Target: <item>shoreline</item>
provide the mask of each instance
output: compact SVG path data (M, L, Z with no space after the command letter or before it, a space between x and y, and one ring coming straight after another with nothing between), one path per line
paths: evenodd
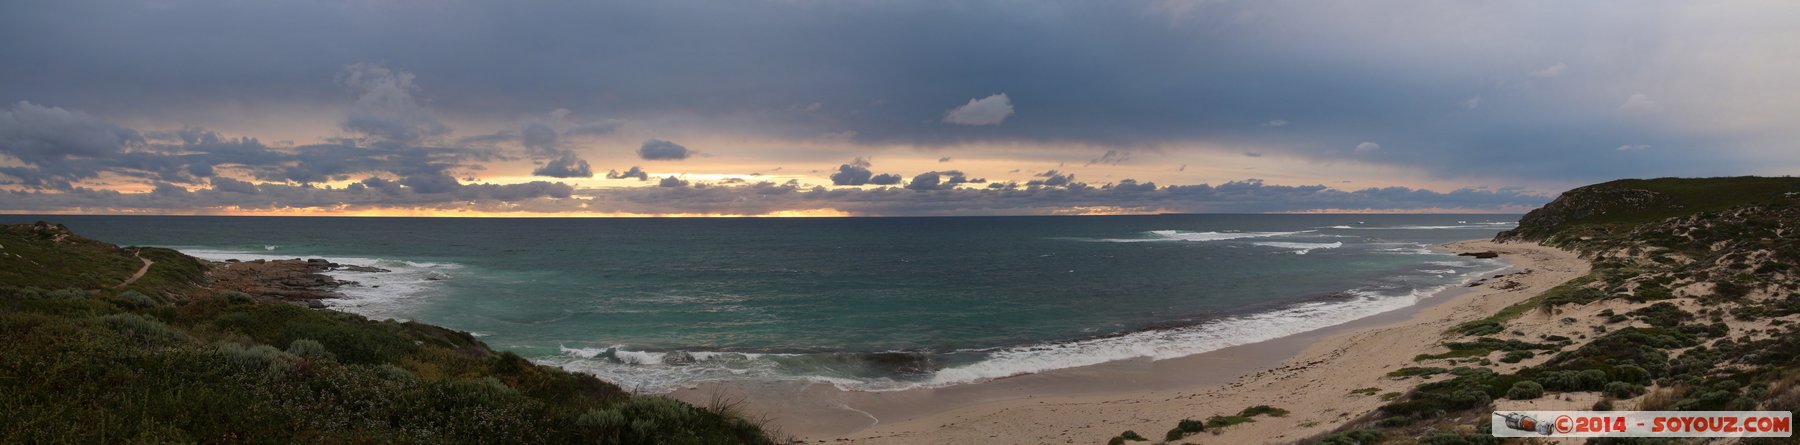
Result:
M1444 331L1461 322L1480 318L1587 272L1588 264L1573 253L1543 246L1468 240L1433 247L1459 252L1496 250L1508 266L1470 279L1488 279L1478 287L1451 286L1404 308L1293 335L1166 360L1134 359L1014 376L977 383L883 392L844 391L825 383L791 382L709 382L666 394L687 402L703 402L719 397L742 400L746 413L764 416L786 431L809 441L848 441L860 443L1098 443L1127 429L1153 435L1172 427L1181 419L1233 413L1251 405L1272 405L1293 412L1285 418L1263 418L1229 428L1219 436L1241 443L1289 442L1328 431L1381 405L1377 395L1350 395L1352 389L1377 388L1376 393L1406 390L1418 382L1388 379L1385 372L1410 365L1412 356L1433 351ZM1505 279L1519 284L1503 288L1490 275L1520 272Z

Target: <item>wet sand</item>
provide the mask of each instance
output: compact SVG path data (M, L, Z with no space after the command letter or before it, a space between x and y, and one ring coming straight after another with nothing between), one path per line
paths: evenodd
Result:
M947 387L886 392L842 391L827 383L709 383L669 394L691 402L704 403L716 395L744 399L744 411L768 417L774 426L808 441L851 441L856 443L1102 443L1125 429L1158 438L1182 419L1234 413L1251 405L1275 405L1292 413L1282 418L1259 417L1258 421L1229 428L1207 441L1226 440L1229 443L1284 443L1329 430L1382 404L1372 395L1352 394L1353 389L1376 388L1375 394L1404 390L1419 380L1396 381L1384 375L1394 369L1411 365L1413 355L1441 351L1436 343L1447 329L1468 320L1478 319L1587 272L1588 262L1569 252L1535 245L1464 241L1440 247L1453 252L1496 251L1510 267L1478 287L1455 287L1423 300L1419 304L1324 329L1170 360L1127 360ZM1529 272L1492 280L1501 273Z

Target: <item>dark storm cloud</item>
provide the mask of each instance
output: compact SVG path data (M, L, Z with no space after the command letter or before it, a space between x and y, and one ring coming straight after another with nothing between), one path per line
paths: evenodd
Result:
M0 25L0 101L27 100L110 115L201 114L218 104L314 104L350 90L359 102L343 126L372 141L418 145L447 131L431 111L508 119L559 107L628 119L677 118L700 128L723 122L782 137L852 134L859 143L952 144L971 141L1064 142L1111 147L1200 142L1326 159L1364 140L1380 141L1383 151L1363 161L1414 166L1441 176L1477 174L1570 180L1635 175L1735 173L1776 150L1756 145L1796 137L1781 118L1728 129L1667 124L1716 91L1777 91L1799 73L1792 64L1729 66L1750 57L1793 60L1787 5L1754 5L1693 15L1687 2L1517 4L1380 1L1346 3L1151 0L1059 3L964 2L648 2L499 3L454 1L417 5L314 2L8 3ZM406 67L424 81L368 67L343 70L366 60ZM1627 143L1681 148L1622 156L1612 149ZM1777 101L1744 109L1774 109L1791 118L1794 105ZM1741 79L1715 77L1747 69L1762 73Z
M668 141L657 139L650 139L642 143L637 153L643 160L684 160L691 156L692 152L684 146Z

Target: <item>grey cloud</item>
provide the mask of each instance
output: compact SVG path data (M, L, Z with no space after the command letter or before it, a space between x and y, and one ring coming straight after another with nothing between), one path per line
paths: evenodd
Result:
M212 189L221 192L229 192L245 194L256 194L261 192L255 184L245 181L222 177L211 178Z
M637 166L633 166L621 173L616 170L610 170L606 175L606 179L620 179L635 178L640 181L648 181L648 174L639 167Z
M562 156L550 161L533 171L532 175L561 178L588 178L594 176L588 162L577 157L571 153L566 153Z
M1048 188L1018 188L995 183L988 189L963 188L926 193L895 188L865 189L810 187L765 182L738 187L639 188L583 190L594 195L589 207L629 213L698 213L761 214L785 210L836 209L860 215L976 215L1053 214L1072 208L1101 207L1140 212L1279 212L1323 209L1374 210L1422 208L1462 209L1525 208L1542 204L1549 198L1515 189L1478 190L1466 189L1445 193L1399 187L1343 191L1322 186L1272 186L1256 179L1216 185L1173 186L1156 188L1151 184L1122 183L1106 187Z
M375 104L356 114L343 125L360 139L428 140L443 129L424 105L450 116L504 120L559 107L631 121L661 119L694 129L730 128L760 136L800 138L854 132L841 157L868 151L857 144L1060 143L1081 147L1245 147L1289 158L1326 158L1359 140L1379 140L1387 148L1379 160L1454 179L1478 165L1482 176L1581 182L1631 176L1740 174L1747 169L1792 169L1798 161L1780 150L1800 135L1790 124L1800 112L1787 97L1764 97L1800 74L1785 36L1799 5L1777 1L1695 13L1687 2L1654 0L1627 5L1566 2L1536 6L1515 3L1321 2L1217 2L1178 19L1156 10L1160 0L1020 4L1005 2L814 2L750 1L696 8L690 3L598 1L518 5L450 0L428 8L372 8L340 3L223 2L133 3L34 2L9 4L0 18L0 61L0 102L30 100L111 116L205 117L227 106L257 112L318 106L347 87ZM944 125L946 110L1003 91L1023 109L1000 125ZM371 59L416 72L432 93L390 74L379 95L367 82L328 82L347 64ZM1657 150L1624 160L1590 147L1614 147L1624 140L1708 150ZM1744 126L1670 125L1695 116L1712 118L1720 107L1759 118L1715 120ZM1622 102L1640 91L1666 109L1618 117ZM1484 96L1478 112L1444 113L1445 104ZM793 104L830 103L815 113L782 112ZM646 28L677 37L644 40ZM1559 66L1553 82L1532 74ZM1483 17L1482 26L1468 27L1466 17Z
M1057 170L1051 170L1033 175L1036 176L1046 178L1041 180L1032 180L1027 183L1028 186L1065 187L1073 186L1080 183L1075 182L1075 174L1061 173Z
M658 187L668 188L677 187L686 187L690 183L675 176L668 176L659 180Z
M1010 98L1004 93L977 99L970 99L968 103L948 111L943 120L947 123L978 126L993 125L999 125L1015 113Z
M46 107L22 101L0 114L0 154L17 159L31 167L0 167L0 173L13 179L0 179L0 184L10 183L36 187L67 188L70 181L95 177L115 157L123 154L128 145L142 143L144 139L137 131L117 126L88 114L56 107Z
M650 139L643 142L637 154L644 160L685 160L693 154L687 147L666 140Z
M879 174L872 177L868 180L867 184L872 185L898 185L903 179L900 175L894 174Z
M851 162L840 165L836 171L829 176L834 185L843 186L882 185L897 185L903 180L899 175L889 174L874 174L871 169L872 165L866 158L857 158Z
M985 183L986 179L969 179L963 172L955 170L948 171L935 171L919 174L906 184L905 188L915 190L941 190L954 189L958 184L971 183Z
M1115 150L1108 150L1100 157L1089 161L1083 166L1090 166L1096 164L1116 165L1130 159L1129 154L1125 154Z
M520 133L522 144L530 151L534 153L550 153L554 151L558 137L557 132L546 123L538 122L528 122Z
M399 183L419 193L428 194L437 194L450 192L456 190L460 185L459 181L449 174L442 172L431 172L406 176L400 179Z
M244 172L257 180L306 184L348 179L351 175L384 172L411 179L425 188L434 188L428 181L448 177L447 169L480 169L478 162L496 159L499 154L491 149L416 145L430 136L448 133L449 129L431 117L431 110L415 102L411 95L418 91L410 74L373 65L356 64L339 76L339 82L361 93L348 110L344 128L361 136L329 140L325 143L275 148L249 137L230 138L200 127L187 126L175 131L141 132L114 124L85 113L21 102L0 116L0 153L20 160L26 167L0 167L0 182L37 188L70 189L72 181L94 178L105 172L164 183L200 184L224 167Z
M1106 187L1116 190L1123 191L1132 191L1136 192L1155 191L1157 187L1154 182L1139 183L1133 179L1124 179L1116 184L1109 184Z
M599 120L578 124L568 129L564 134L585 136L598 135L606 135L615 133L623 124L616 120Z
M432 110L420 104L413 96L419 89L413 82L415 76L408 72L390 69L382 65L359 63L347 66L338 78L338 82L358 95L343 124L345 130L366 135L375 141L406 145L415 145L429 138L449 133L450 129L436 119Z
M871 189L804 187L792 181L785 183L762 182L738 186L689 184L673 176L661 180L669 187L641 187L574 190L566 184L540 182L506 185L480 184L454 184L453 178L428 192L397 181L372 178L342 189L276 184L259 184L260 193L250 194L211 189L189 190L173 184L159 184L156 192L136 194L79 188L64 192L20 191L0 192L0 207L23 211L51 211L75 208L184 212L201 212L225 206L249 209L416 207L420 208L486 210L490 211L763 214L782 211L835 209L861 215L977 215L1054 214L1073 208L1103 208L1136 212L1279 212L1327 209L1354 210L1433 209L1508 209L1520 211L1546 202L1550 197L1513 188L1457 190L1445 193L1400 187L1341 190L1322 186L1275 186L1255 180L1161 187L1129 180L1100 187L1022 187L1009 183L991 183L987 189L960 188L923 193L897 188Z

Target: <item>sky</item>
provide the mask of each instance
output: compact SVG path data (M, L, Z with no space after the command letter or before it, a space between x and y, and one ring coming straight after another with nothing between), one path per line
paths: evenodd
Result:
M1188 212L1524 212L1575 186L1628 177L1790 175L1800 166L1800 3L1781 1L1322 1L1125 0L1111 1L345 1L19 1L0 3L0 213L485 216L849 216L1099 214Z

